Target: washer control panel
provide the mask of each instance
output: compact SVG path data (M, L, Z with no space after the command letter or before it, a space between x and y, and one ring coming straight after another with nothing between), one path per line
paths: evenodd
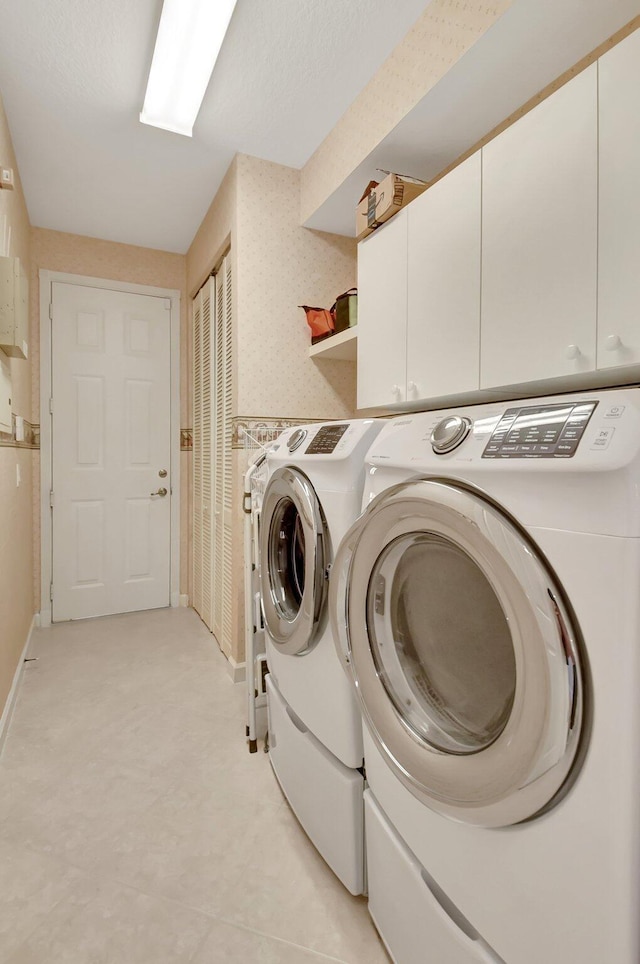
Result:
M597 405L597 401L572 402L568 403L508 408L498 422L482 454L482 458L492 459L517 458L570 458L575 454L585 429Z
M334 424L321 427L311 441L306 450L306 455L325 455L333 453L344 434L346 433L349 427L348 423L342 424Z

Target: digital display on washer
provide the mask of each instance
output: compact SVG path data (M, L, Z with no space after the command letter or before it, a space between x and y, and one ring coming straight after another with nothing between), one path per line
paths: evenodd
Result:
M331 454L335 449L338 443L349 427L349 423L321 427L311 442L306 450L306 454Z
M596 401L583 402L507 409L494 430L482 454L482 458L570 458L575 454L582 435L597 405Z

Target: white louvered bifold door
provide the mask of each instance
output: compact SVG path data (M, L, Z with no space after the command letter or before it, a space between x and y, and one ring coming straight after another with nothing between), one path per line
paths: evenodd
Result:
M214 416L213 415L212 370L214 327L211 322L215 309L215 288L214 279L210 279L199 291L193 303L193 548L192 597L193 606L208 627L213 630L212 600L213 596L213 567L214 563L212 469Z
M232 515L233 507L232 420L233 374L232 311L231 258L227 254L215 276L216 287L215 362L214 444L214 571L213 594L213 631L223 651L227 654L231 653L233 629L232 608Z

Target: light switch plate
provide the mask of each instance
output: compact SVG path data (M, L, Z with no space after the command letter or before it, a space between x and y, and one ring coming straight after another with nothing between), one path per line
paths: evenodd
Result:
M13 190L14 188L14 173L12 168L0 168L0 188L4 189Z

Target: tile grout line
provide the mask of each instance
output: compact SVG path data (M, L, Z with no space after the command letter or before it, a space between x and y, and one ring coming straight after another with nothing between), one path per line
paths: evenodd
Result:
M242 931L294 948L301 950L316 956L321 960L333 962L333 964L351 964L343 958L338 958L327 955L308 946L287 940L250 927L230 920L226 918L222 917L215 919L220 923L230 926Z

